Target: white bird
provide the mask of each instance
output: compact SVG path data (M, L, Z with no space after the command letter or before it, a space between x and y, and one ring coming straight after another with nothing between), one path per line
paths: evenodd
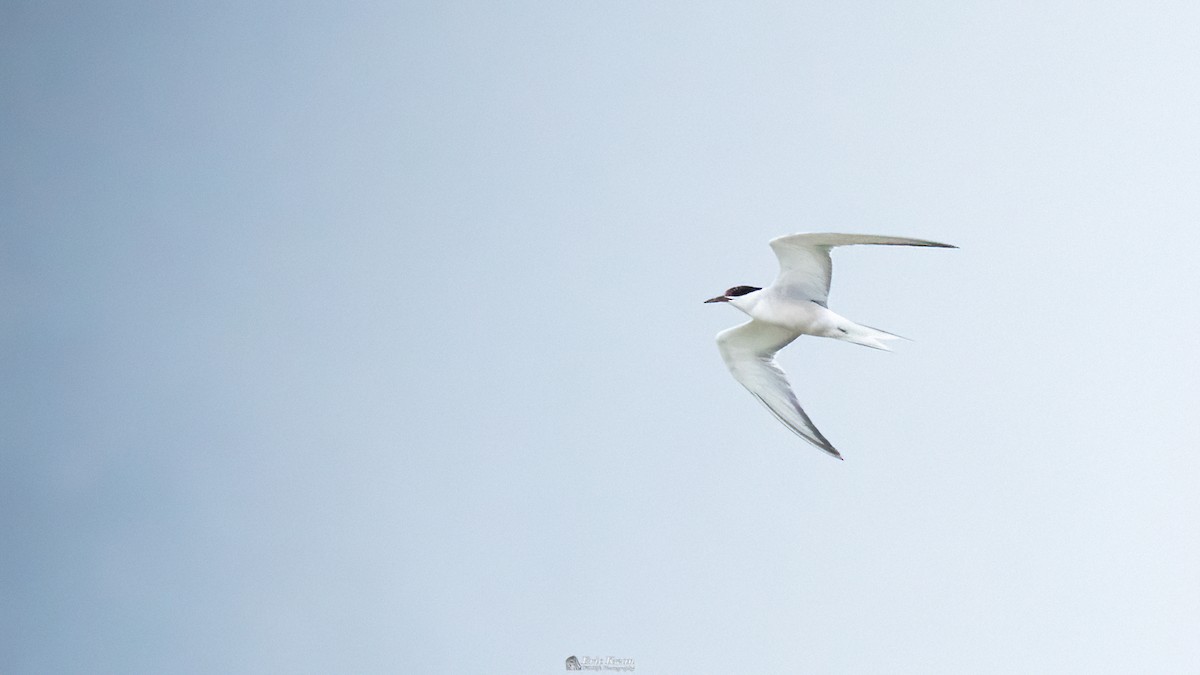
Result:
M805 233L778 237L769 242L780 264L780 272L770 287L736 286L704 303L728 303L751 317L751 321L718 333L716 339L719 350L733 377L752 393L785 426L826 453L841 459L841 454L816 427L800 405L774 355L801 335L827 337L890 351L884 341L900 337L890 333L858 324L828 309L827 302L832 272L831 249L838 246L862 244L897 245L951 248L956 246L925 240L899 237L829 233Z

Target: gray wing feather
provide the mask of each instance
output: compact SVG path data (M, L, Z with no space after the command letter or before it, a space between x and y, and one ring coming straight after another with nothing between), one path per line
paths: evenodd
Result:
M830 255L831 249L838 246L866 244L881 245L899 245L950 248L957 248L951 245L927 240L910 238L870 235L830 233L805 233L778 237L769 242L780 263L780 273L773 285L782 292L826 305L831 282L832 266Z
M823 451L840 459L841 455L816 427L800 405L791 388L786 375L774 359L774 354L797 338L799 334L784 328L763 322L754 320L723 331L717 335L717 342L721 355L734 378L755 396L778 420L795 433Z

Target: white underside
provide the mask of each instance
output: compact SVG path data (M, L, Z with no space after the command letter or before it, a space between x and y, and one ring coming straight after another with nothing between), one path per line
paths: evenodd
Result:
M732 299L729 303L756 320L792 331L796 337L807 335L835 339L883 350L891 351L884 342L900 338L896 335L858 324L815 302L807 299L790 297L787 293L775 288L767 288L748 295Z

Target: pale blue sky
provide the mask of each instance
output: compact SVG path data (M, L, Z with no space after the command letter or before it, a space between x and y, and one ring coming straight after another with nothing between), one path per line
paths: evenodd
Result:
M898 3L786 2L74 3L0 2L0 474L0 672L19 673L558 673L569 654L637 659L637 673L1160 673L1200 671L1200 358L1194 345L1200 332L1200 12L1192 2ZM856 320L913 338L891 354L805 337L781 355L811 416L847 458L838 463L789 434L727 375L711 338L741 315L700 302L731 285L769 283L776 267L766 240L783 233L828 230L912 236L957 243L959 251L864 247L837 251L831 307Z

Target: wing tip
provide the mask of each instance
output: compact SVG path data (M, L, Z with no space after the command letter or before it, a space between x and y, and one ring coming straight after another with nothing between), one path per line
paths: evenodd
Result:
M890 245L900 245L922 247L934 247L954 249L958 249L958 246L925 239L884 235L870 235L829 232L800 232L773 237L768 243L772 248L778 245L798 244L802 238L817 246L839 246L861 244Z

